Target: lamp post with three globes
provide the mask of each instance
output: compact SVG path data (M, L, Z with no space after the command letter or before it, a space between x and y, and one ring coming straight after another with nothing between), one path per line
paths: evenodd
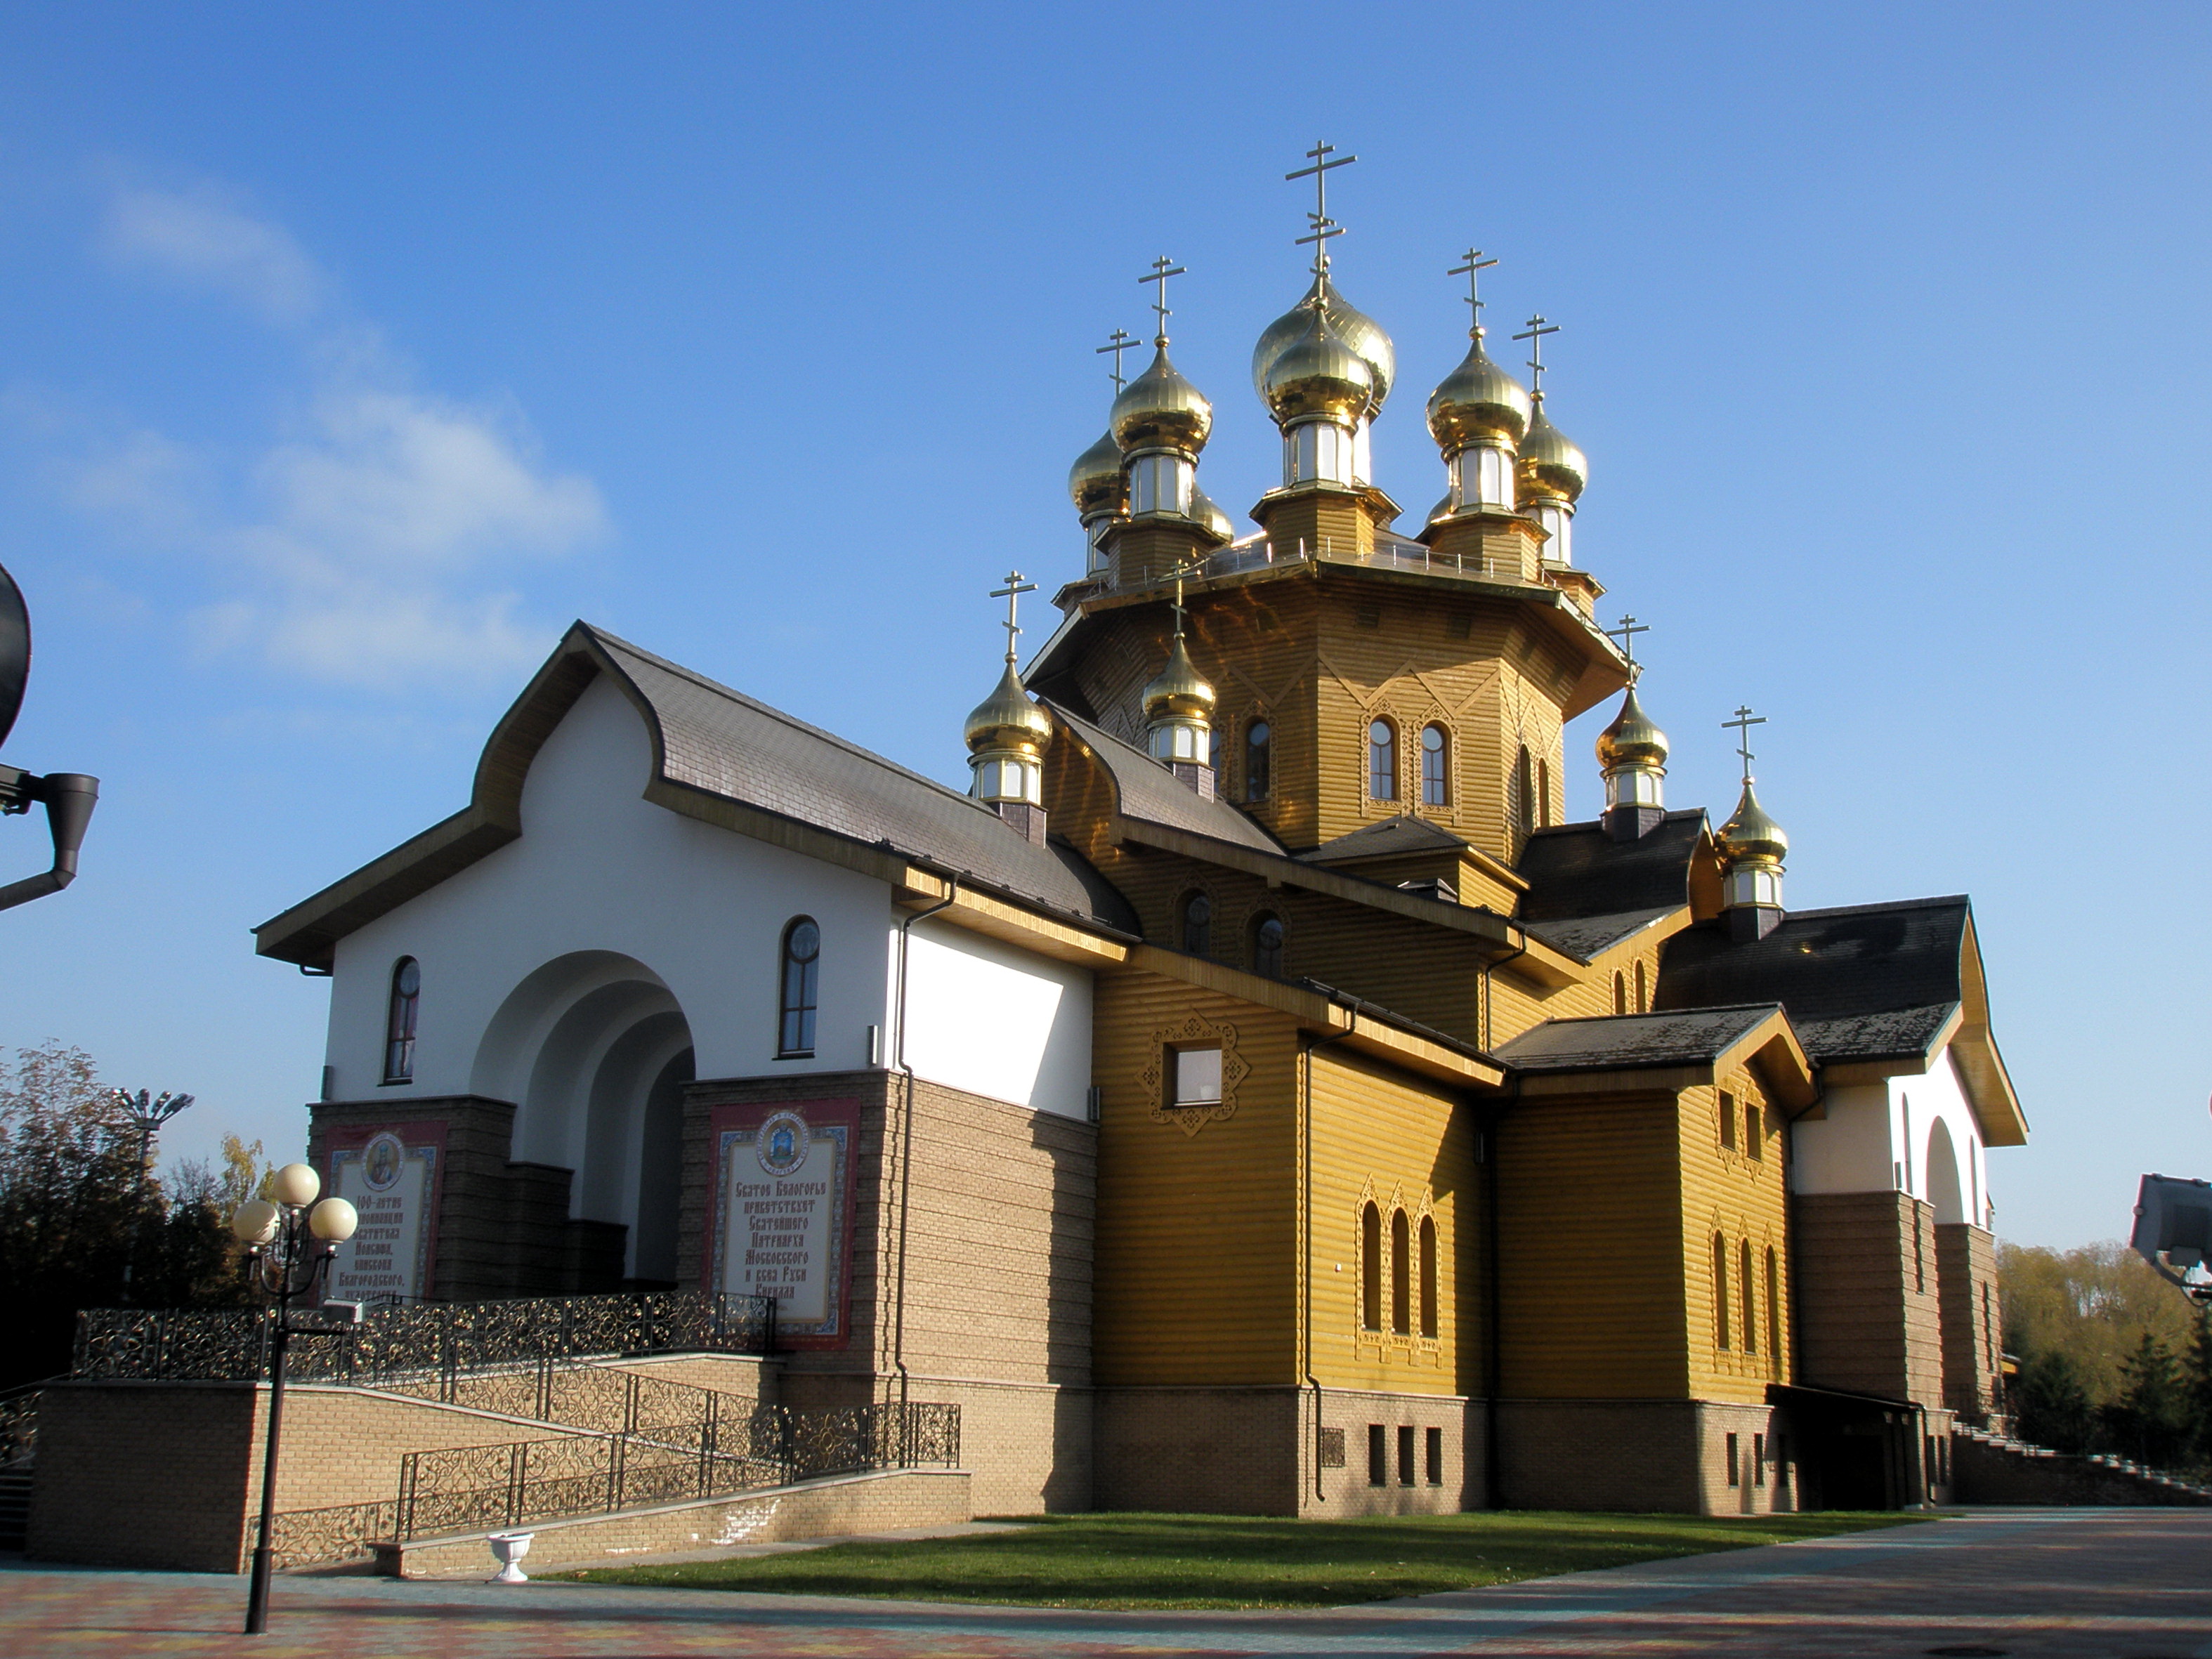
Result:
M232 1233L246 1249L248 1269L258 1289L274 1304L269 1370L270 1390L260 1500L259 1533L252 1557L246 1634L265 1632L272 1558L273 1503L276 1478L288 1345L291 1336L335 1335L341 1327L292 1325L289 1312L295 1301L312 1301L340 1244L352 1237L359 1223L355 1206L342 1197L318 1198L322 1182L311 1164L293 1162L275 1171L271 1185L275 1200L252 1197L239 1206L231 1219Z

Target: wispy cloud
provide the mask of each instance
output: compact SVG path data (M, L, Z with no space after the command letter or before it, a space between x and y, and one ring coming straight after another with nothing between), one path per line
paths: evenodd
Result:
M63 465L68 494L79 508L144 546L192 555L211 592L185 616L190 645L200 657L249 657L289 676L376 689L512 674L543 652L550 636L512 584L522 567L568 555L608 533L607 512L590 479L547 465L519 411L446 398L419 389L370 326L339 315L322 273L289 234L210 189L167 193L139 188L118 192L103 236L108 251L231 293L276 325L314 324L301 341L295 415L258 445L228 448L142 428L117 434Z

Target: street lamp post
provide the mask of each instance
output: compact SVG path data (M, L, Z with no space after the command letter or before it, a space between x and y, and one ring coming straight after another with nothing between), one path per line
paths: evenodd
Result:
M274 1303L270 1365L270 1398L264 1450L258 1537L252 1557L246 1634L265 1632L272 1554L273 1504L278 1462L287 1349L292 1335L336 1335L335 1327L294 1326L289 1319L293 1302L312 1297L341 1243L354 1236L358 1218L354 1205L341 1197L317 1200L321 1181L311 1165L294 1162L276 1170L272 1180L275 1201L253 1197L239 1206L231 1220L232 1234L247 1247L249 1269L258 1289Z
M189 1093L173 1094L166 1091L156 1097L143 1088L134 1096L128 1090L118 1089L112 1092L115 1105L130 1118L139 1131L139 1221L133 1236L133 1260L125 1262L123 1282L129 1286L134 1277L137 1244L143 1241L146 1208L152 1177L152 1157L155 1137L166 1122L193 1103L196 1097Z

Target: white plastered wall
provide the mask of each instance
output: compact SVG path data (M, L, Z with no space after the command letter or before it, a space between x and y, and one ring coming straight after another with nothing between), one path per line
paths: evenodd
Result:
M1984 1227L1990 1224L1985 1151L1979 1129L1948 1047L1926 1073L1896 1076L1872 1084L1828 1086L1825 1091L1826 1120L1801 1121L1795 1127L1793 1189L1803 1194L1902 1190L1934 1205L1939 1224L1970 1219Z
M1091 1077L1092 985L1090 972L925 918L910 929L905 1060L921 1078L977 1094L1064 1116L1084 1119Z

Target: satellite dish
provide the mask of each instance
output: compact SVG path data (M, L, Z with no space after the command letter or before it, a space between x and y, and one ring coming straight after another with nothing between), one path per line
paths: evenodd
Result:
M21 594L4 567L0 567L0 743L7 738L20 709L29 669L30 636L27 611Z

